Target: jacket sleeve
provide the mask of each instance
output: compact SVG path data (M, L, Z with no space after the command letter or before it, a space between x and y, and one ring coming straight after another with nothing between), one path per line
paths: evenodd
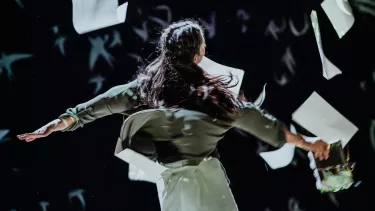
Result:
M287 128L285 124L279 120L278 120L270 114L264 110L260 109L250 102L246 102L242 108L240 109L239 114L235 117L235 121L233 122L233 126L243 130L266 142L271 145L275 147L281 147L286 141L285 135L283 129L283 128Z
M59 118L63 118L68 116L72 116L76 119L76 123L63 130L63 131L71 131L75 130L80 127L97 119L116 113L122 113L129 110L133 109L138 103L138 99L135 90L137 85L137 81L135 80L127 84L116 86L88 101L84 103L78 105L73 108L67 109L65 113L59 116Z

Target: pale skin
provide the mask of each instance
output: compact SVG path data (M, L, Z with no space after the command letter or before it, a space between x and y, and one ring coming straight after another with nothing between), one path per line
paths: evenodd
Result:
M329 158L329 144L328 144L322 140L319 140L312 144L305 141L302 136L298 135L299 134L294 134L285 128L284 131L287 144L288 143L294 144L296 146L306 151L310 151L314 152L315 157L321 160ZM50 134L54 132L63 130L76 123L76 119L73 117L66 117L62 119L56 119L48 123L37 130L31 133L22 134L17 136L20 140L24 140L27 142L31 142L36 139L46 137L50 135ZM199 54L196 54L193 58L193 62L197 64L201 61L205 53L206 44L204 40L203 41L200 48Z

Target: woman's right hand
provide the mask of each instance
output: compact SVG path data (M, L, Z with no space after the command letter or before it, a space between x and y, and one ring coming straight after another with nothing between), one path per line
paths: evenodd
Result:
M319 140L311 144L311 150L314 154L315 158L319 158L320 161L328 159L330 150L330 144L327 143L322 140Z
M30 142L36 139L45 137L49 135L53 132L62 130L67 127L63 122L63 121L59 119L56 119L42 127L35 131L31 133L27 133L19 135L16 136L21 140L25 140L26 142Z

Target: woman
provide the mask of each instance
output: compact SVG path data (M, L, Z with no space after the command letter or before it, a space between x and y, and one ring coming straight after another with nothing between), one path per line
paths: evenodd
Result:
M230 128L237 127L255 136L276 147L281 146L285 143L291 143L305 150L312 151L321 159L327 159L329 151L328 146L324 141L319 141L312 144L307 143L301 136L292 134L283 123L252 104L234 96L228 89L232 76L227 80L223 77L212 77L197 65L205 54L205 43L203 31L200 25L192 21L188 20L175 23L166 28L162 33L159 44L159 56L138 74L137 79L125 85L117 86L87 102L69 109L57 119L49 123L33 133L18 135L19 139L29 142L57 131L71 131L101 117L116 113L130 115L124 122L117 147L121 150L128 147L147 156L168 168L162 174L157 183L160 202L162 211L183 210L189 211L200 210L222 210L229 211L238 209L228 184L224 169L217 157L216 147L218 142Z

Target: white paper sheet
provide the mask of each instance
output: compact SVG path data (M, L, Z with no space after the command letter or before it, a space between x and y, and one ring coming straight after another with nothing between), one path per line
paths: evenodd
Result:
M330 140L334 140L341 139L343 147L348 143L358 130L358 128L334 108L327 102L317 93L313 92L309 98L292 114L292 120L313 134L322 139L326 141Z
M340 38L342 38L350 29L353 25L355 20L353 14L352 15L352 10L347 0L326 0L321 3L321 5L324 11L328 17L339 37Z
M258 153L272 169L276 169L285 167L291 163L294 157L295 151L295 146L291 144L287 143L286 143L279 149L273 151ZM297 132L292 124L290 127L290 131L294 134L298 133Z
M292 161L294 157L295 151L295 147L293 144L285 143L281 148L274 151L267 152L263 152L259 154L267 163L272 169L275 169L284 167L290 164Z
M323 74L324 77L329 80L330 79L337 75L342 74L342 71L340 70L331 62L326 57L323 50L322 43L318 21L316 11L313 10L311 14L311 19L313 28L315 35L316 40L318 47L319 52L322 64Z
M266 95L266 85L267 85L266 83L263 87L263 89L259 96L258 97L254 102L255 105L259 107L262 105L265 99Z
M127 2L119 6L118 4L118 0L72 0L73 6L73 25L78 34L82 34L93 31L125 22L128 4Z
M234 87L229 89L236 95L240 94L239 93L242 82L244 76L244 72L243 70L223 65L215 62L206 57L203 57L201 62L198 64L199 66L210 74L214 76L223 75L229 75L229 73L232 73L235 77L231 84L229 85L234 85L237 80L238 80L238 84Z
M156 163L143 155L136 152L128 148L114 155L118 156L117 157L129 163L129 171L128 173L129 179L136 181L145 181L149 182L156 183L158 177L160 177L161 173L165 171L167 168Z

